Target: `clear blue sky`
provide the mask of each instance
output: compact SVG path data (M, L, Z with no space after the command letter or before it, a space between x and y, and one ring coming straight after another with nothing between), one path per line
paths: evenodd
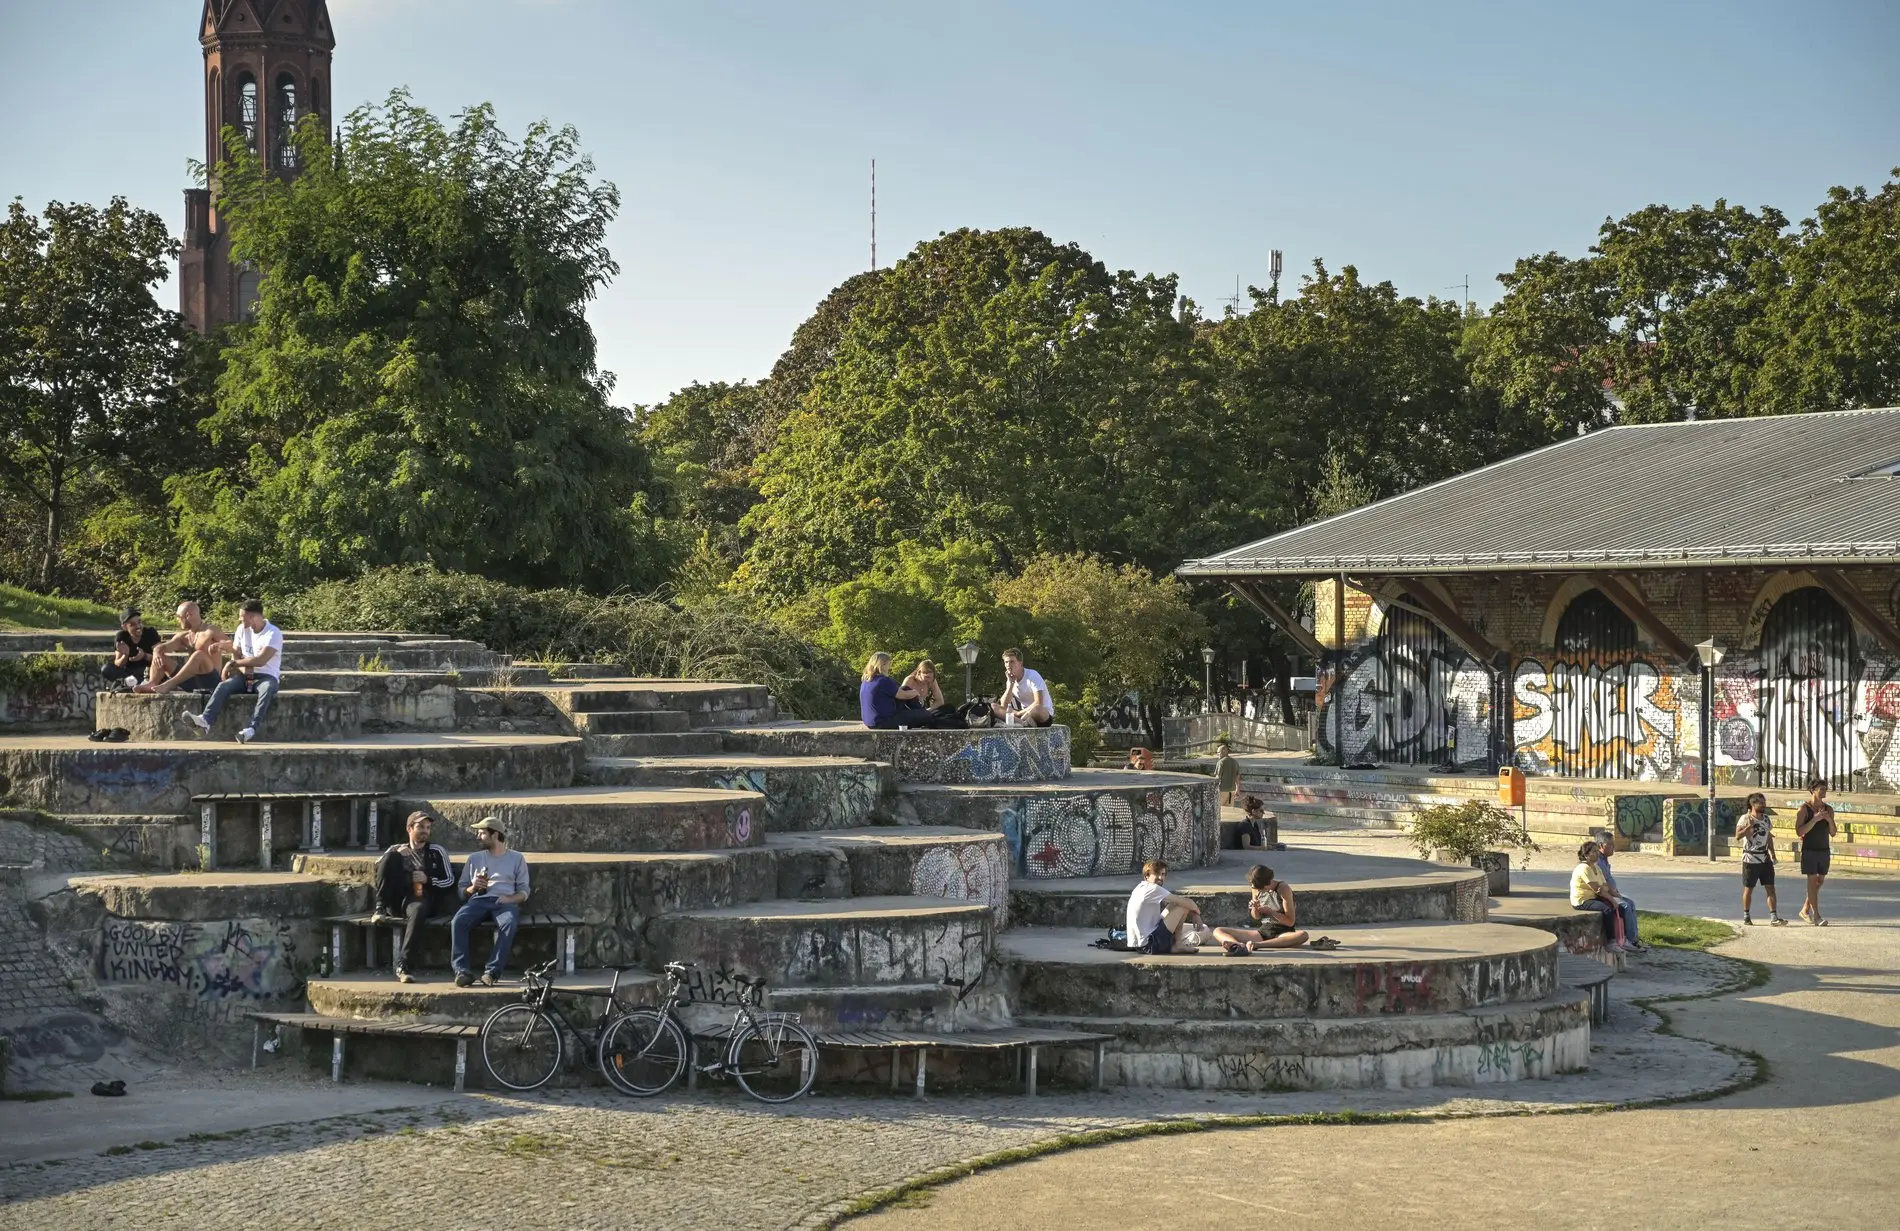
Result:
M1264 284L1268 249L1283 248L1289 285L1315 256L1416 294L1445 294L1468 273L1481 303L1495 298L1494 275L1532 251L1583 252L1601 221L1653 202L1775 204L1798 220L1836 183L1878 185L1900 157L1900 5L1888 0L1813 0L1809 3L1349 4L1122 2L647 3L630 0L329 0L336 31L335 100L348 107L403 85L438 112L492 99L511 131L540 116L573 125L624 202L611 242L623 272L591 314L622 403L649 402L690 381L762 377L798 323L834 284L868 265L867 170L877 157L880 263L947 228L1029 225L1082 245L1112 268L1179 273L1184 291L1216 313L1235 280ZM186 158L203 150L197 0L0 0L0 197L102 200L119 193L181 225Z

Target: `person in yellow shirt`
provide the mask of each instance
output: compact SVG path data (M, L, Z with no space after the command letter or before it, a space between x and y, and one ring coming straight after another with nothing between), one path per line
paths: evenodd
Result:
M1579 861L1571 876L1570 897L1573 909L1596 911L1602 916L1605 945L1614 952L1627 952L1620 913L1600 870L1596 865L1597 845L1594 841L1584 841L1577 852Z

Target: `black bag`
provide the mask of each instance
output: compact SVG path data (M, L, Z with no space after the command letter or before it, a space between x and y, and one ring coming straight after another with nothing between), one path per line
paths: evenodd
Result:
M971 699L958 709L968 729L987 729L996 726L996 720L988 701L980 697Z

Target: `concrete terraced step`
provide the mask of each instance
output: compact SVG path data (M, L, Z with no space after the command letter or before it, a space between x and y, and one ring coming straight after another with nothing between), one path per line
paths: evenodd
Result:
M1439 1012L1543 999L1557 992L1556 937L1532 929L1491 924L1402 923L1325 928L1343 947L1326 953L1305 947L1230 958L1212 944L1193 954L1155 956L1090 947L1100 933L1092 929L1016 928L999 939L999 949L1017 978L1017 1012L1027 1015L1170 1016L1223 1022L1308 1017L1337 1018Z
M1008 892L1008 847L1002 834L947 827L905 826L769 835L767 844L780 855L780 892L787 897L851 897L909 895L979 903L993 908L997 929L1007 926Z
M1207 776L1116 770L1077 769L1061 781L995 784L906 784L899 790L897 812L901 821L999 830L1010 836L1012 873L1018 879L1138 874L1145 861L1159 857L1177 868L1205 867L1220 860L1218 790Z
M312 1010L325 1016L374 1020L479 1023L495 1009L522 998L518 968L504 973L503 982L493 988L477 985L458 989L446 971L418 971L416 983L399 984L392 974L355 973L343 978L310 979L306 992ZM593 1020L602 1002L599 995L613 985L613 970L582 969L556 978L555 989L572 993L567 1002L583 1020ZM620 975L618 1000L628 1007L654 1002L658 980L653 974L630 970Z
M766 1009L797 1014L801 1023L814 1031L905 1029L950 1032L990 1028L1010 1024L1007 997L998 989L982 983L968 994L956 986L937 983L856 986L768 988L765 998Z
M695 787L589 786L534 792L490 792L404 796L394 811L398 816L422 808L439 817L434 839L451 849L476 850L473 828L485 817L497 817L512 844L522 850L596 852L717 850L758 845L764 839L764 796L756 792Z
M74 877L68 884L78 896L97 901L108 914L123 919L187 922L249 918L314 920L328 914L368 908L367 892L299 872L260 872L161 873L124 875L106 874Z
M209 700L208 694L170 693L161 695L102 691L95 701L95 730L126 729L133 743L192 741L231 742L249 722L256 697L240 694L231 698L207 734L182 719L187 714L200 714ZM362 698L355 692L285 689L276 695L264 729L256 742L273 744L325 742L357 735L362 731Z
M682 960L767 980L775 986L826 986L946 983L966 988L985 976L995 933L992 911L984 905L928 898L887 896L812 902L780 900L714 910L688 910L661 916L647 924L650 968L669 960Z
M1515 889L1508 897L1491 899L1488 908L1489 920L1494 923L1538 929L1556 936L1562 951L1590 958L1621 970L1624 958L1605 947L1602 934L1602 916L1596 912L1571 907L1566 890ZM1767 918L1764 904L1762 919Z
M868 730L859 723L841 722L785 722L721 729L727 750L775 756L843 756L892 764L899 782L956 784L1059 781L1070 777L1070 736L1066 727L955 730Z
M590 782L664 786L683 786L759 792L765 798L764 821L769 831L850 829L872 824L888 811L886 802L896 785L889 765L847 757L811 756L776 757L753 754L727 753L711 755L591 757L582 771ZM696 733L696 738L717 738L708 733Z
M664 756L701 756L719 753L724 745L719 733L711 731L685 731L681 732L590 734L585 736L587 755L591 758L608 758Z
M0 737L0 772L16 804L52 812L188 812L193 794L249 792L405 792L549 789L570 786L580 759L581 741L574 736L435 732L371 735L318 743L246 745L200 741L150 745L95 743L76 735Z
M1252 892L1245 880L1255 863L1274 860L1277 875L1292 885L1298 921L1308 929L1357 924L1421 921L1486 922L1487 876L1480 870L1446 868L1421 862L1351 857L1315 858L1310 853L1228 852L1233 857L1216 868L1170 872L1168 890L1194 899L1211 926L1250 926L1247 906ZM1135 878L1127 876L1013 882L1009 917L1019 925L1103 929L1124 927L1126 907Z
M727 682L668 679L616 679L553 684L542 690L579 725L583 714L638 711L674 711L685 715L686 729L748 724L775 720L776 710L768 689L761 685Z
M531 882L530 910L565 912L586 921L578 934L578 957L583 964L624 965L645 960L651 947L643 941L642 929L657 917L676 912L724 908L771 901L778 891L777 854L767 848L750 848L719 852L582 853L525 851ZM364 853L299 854L292 864L298 871L342 885L360 887L365 909L378 855ZM451 860L459 872L463 858Z
M1176 1016L1108 1016L1081 1014L1026 1014L1019 1018L1022 1025L1115 1034L1104 1055L1104 1078L1108 1084L1266 1092L1295 1089L1392 1089L1450 1085L1464 1086L1549 1077L1588 1068L1590 1050L1588 993L1566 988L1540 999L1436 1013L1413 1012L1344 1018L1300 1017L1265 1020L1185 1020ZM1086 1050L1051 1049L1055 1075L1081 1084L1092 1079L1092 1059Z
M48 823L81 839L90 850L150 867L170 869L196 865L196 848L199 838L199 818L184 814L88 814L24 812L2 817L33 823Z
M589 735L678 733L690 730L689 717L684 711L672 710L641 709L621 711L592 711L570 714L569 718L578 734Z
M464 678L452 671L372 670L323 670L293 669L283 672L284 697L295 691L349 692L359 697L359 718L365 730L453 730L457 723L456 693Z

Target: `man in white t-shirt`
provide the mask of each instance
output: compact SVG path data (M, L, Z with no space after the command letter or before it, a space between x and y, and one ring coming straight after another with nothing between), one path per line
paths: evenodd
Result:
M242 606L240 624L227 648L231 658L223 670L224 677L214 690L202 713L181 716L202 733L208 733L230 697L240 692L255 694L257 699L249 722L236 736L239 743L248 743L259 735L280 686L284 643L282 632L265 619L262 602L248 599Z
M1151 860L1144 864L1142 882L1133 890L1127 907L1126 922L1128 947L1146 954L1167 954L1177 951L1177 941L1184 923L1191 920L1198 924L1201 918L1200 909L1191 899L1168 893L1164 887L1168 866L1163 860ZM1182 953L1195 950L1183 947Z
M1006 672L1006 679L1000 703L991 706L994 716L1007 725L1047 727L1053 722L1053 699L1043 678L1038 672L1025 666L1021 648L1010 647L1003 655Z

